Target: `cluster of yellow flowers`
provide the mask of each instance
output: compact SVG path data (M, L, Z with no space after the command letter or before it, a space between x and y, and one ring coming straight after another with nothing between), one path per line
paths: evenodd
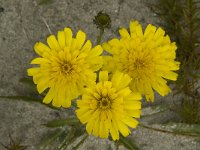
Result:
M67 108L71 106L71 101L77 98L77 108L76 113L81 123L86 124L86 129L88 133L103 138L108 138L109 133L114 141L119 139L119 133L126 137L131 133L129 127L135 128L139 122L135 119L140 117L141 113L141 95L144 95L148 101L154 101L154 90L163 96L169 93L170 89L167 85L167 80L177 80L177 75L174 71L179 70L179 62L175 61L176 55L176 44L171 42L169 38L162 29L149 24L143 33L141 25L136 21L130 21L130 33L124 28L119 30L121 39L113 39L105 43L93 47L90 40L86 40L86 36L84 32L79 30L74 38L70 28L65 28L64 31L58 31L57 38L51 34L47 39L48 46L40 42L36 43L34 48L36 53L41 57L33 59L30 63L38 65L33 68L28 69L28 75L33 76L33 80L37 87L38 92L41 93L48 89L48 92L42 101L48 105L51 101L53 106ZM103 50L107 51L111 55L102 55Z

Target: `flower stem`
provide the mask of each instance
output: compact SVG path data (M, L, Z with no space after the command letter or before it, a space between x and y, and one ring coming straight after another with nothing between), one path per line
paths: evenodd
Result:
M66 136L62 143L58 148L58 150L65 150L68 145L69 145L69 141L71 140L74 135L75 131L75 128L72 128Z
M90 136L86 133L82 139L76 146L71 149L73 150L77 150L79 147L80 146L84 143L84 141Z
M104 28L100 28L100 32L98 38L97 36L97 40L96 44L99 45L101 41L102 37L104 33Z
M119 150L119 142L117 142L119 141L115 142L116 148L116 150Z
M140 127L148 129L159 132L172 134L177 135L187 136L194 137L200 137L199 135L190 134L182 133L178 133L171 131L160 129L151 127L140 123L139 125Z
M120 136L119 142L123 144L124 146L130 150L139 150L139 146L138 148L137 146L134 142L134 141L124 137L121 135Z

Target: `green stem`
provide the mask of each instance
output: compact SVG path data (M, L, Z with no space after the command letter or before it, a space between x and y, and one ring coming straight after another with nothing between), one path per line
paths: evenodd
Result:
M1 100L5 99L16 100L20 100L28 102L39 102L39 103L48 107L52 109L58 110L59 109L50 105L52 104L45 104L43 103L41 98L36 98L28 96L16 95L12 96L0 96L0 100L3 99Z
M84 137L82 139L76 146L71 149L73 150L77 150L79 147L80 146L84 143L84 141L90 136L86 133Z
M79 124L79 120L76 118L70 118L66 119L57 119L50 121L45 124L42 124L47 127L54 128L64 126L68 126L66 125L73 126Z
M97 36L97 40L96 44L99 45L101 41L102 37L104 33L104 28L100 28L100 32L98 38Z
M69 144L69 142L72 138L73 137L75 132L75 128L72 128L66 136L64 140L60 146L59 145L58 150L65 150Z
M0 96L1 99L5 99L18 100L22 100L26 101L37 102L42 103L42 99L30 97L28 96L15 95L13 96Z
M144 115L141 116L141 118L145 118L157 115L166 111L170 109L165 108L167 109L165 109L155 113Z
M124 146L130 150L139 150L139 146L138 148L136 144L135 146L135 144L132 140L128 140L130 139L123 137L121 134L120 137L119 142L123 144Z
M159 132L172 134L175 135L189 136L192 137L200 137L200 135L189 134L183 133L178 133L171 131L160 129L151 127L140 123L139 125L140 127L148 129Z
M116 148L116 150L119 150L119 142L117 142L119 141L115 142Z
M39 145L39 150L43 150L49 145L56 141L59 137L64 131L62 129L58 129L54 131L41 141Z

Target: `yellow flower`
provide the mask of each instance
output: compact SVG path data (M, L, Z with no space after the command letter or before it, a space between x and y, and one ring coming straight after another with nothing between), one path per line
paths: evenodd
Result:
M85 42L86 36L84 32L80 31L79 30L75 38L72 37L72 32L70 28L65 28L64 31L59 31L57 35L57 40L54 35L50 35L47 39L48 46L40 42L36 43L34 48L36 53L41 57L32 60L31 64L38 64L39 66L32 68L28 69L28 75L33 77L34 83L37 84L37 89L40 94L45 90L49 88L49 90L45 97L44 96L43 102L49 104L52 100L52 105L56 107L60 107L62 106L66 108L71 106L71 101L79 96L85 86L90 86L96 82L96 75L95 71L99 70L102 66L103 61L101 56L99 56L103 51L101 46L92 47L91 41L87 40L86 44Z
M129 135L131 132L127 126L134 128L138 125L138 121L134 118L139 118L141 113L141 101L140 103L141 95L138 93L134 93L127 87L131 80L129 76L119 72L115 72L110 81L108 78L108 71L101 71L99 74L99 82L94 86L86 88L85 92L82 97L82 99L77 101L78 110L76 110L77 116L83 124L87 123L86 128L87 132L96 136L103 138L108 138L110 132L113 140L119 139L119 132L125 137Z
M129 75L133 79L130 84L131 90L135 92L139 92L145 95L148 101L154 101L154 94L153 89L159 93L160 95L164 96L170 92L170 88L167 86L167 82L165 79L171 80L175 81L177 79L177 75L174 71L179 69L179 62L175 61L176 55L176 50L177 48L175 42L171 43L169 36L164 34L166 33L160 28L157 29L154 25L149 24L143 33L141 25L136 21L132 21L134 22L130 22L130 33L124 28L120 29L119 32L121 37L119 41L119 39L113 39L108 42L103 44L103 48L113 56L104 56L104 69L108 70L112 72L118 70Z

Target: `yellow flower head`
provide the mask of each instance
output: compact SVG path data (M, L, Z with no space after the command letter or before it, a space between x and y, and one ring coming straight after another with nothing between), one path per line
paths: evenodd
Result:
M100 45L93 48L91 43L89 40L85 43L86 36L84 32L80 31L79 30L75 38L72 37L72 32L70 28L65 28L64 31L59 31L57 35L57 40L54 35L50 35L47 39L48 46L40 42L36 43L34 48L36 53L41 57L36 58L32 60L31 64L38 64L39 66L32 68L28 69L28 75L33 77L34 83L37 84L37 89L40 94L45 90L49 88L49 90L45 97L44 96L43 102L49 104L52 100L52 105L56 107L60 107L62 106L66 108L71 106L71 101L79 96L82 92L83 88L91 85L95 83L96 79L96 75L95 71L99 70L103 64L102 56L99 56L103 51Z
M176 52L175 52L177 48L175 42L171 43L170 39L168 35L165 36L165 32L160 28L157 29L154 25L149 24L143 33L141 25L136 21L132 21L134 22L130 22L130 33L124 28L120 29L119 31L121 38L119 39L113 39L108 42L103 44L103 48L113 56L104 56L105 64L104 68L112 72L118 70L129 75L132 79L130 86L131 90L135 92L139 92L145 95L147 100L154 101L154 96L153 89L159 93L160 95L164 96L170 92L170 88L167 86L167 82L165 79L173 80L177 80L177 74L172 71L179 70L179 62L175 61L176 56Z
M130 133L128 126L134 128L138 125L138 121L134 118L139 118L141 113L140 108L141 110L141 103L139 100L141 99L141 95L137 93L133 93L127 86L131 82L131 78L129 76L119 72L115 72L110 81L108 78L108 71L101 71L99 74L99 82L94 86L86 88L85 92L82 97L82 99L77 101L78 110L76 110L77 116L83 124L87 123L86 128L87 132L96 136L103 138L108 138L110 132L113 140L119 139L119 132L125 137L129 135Z

